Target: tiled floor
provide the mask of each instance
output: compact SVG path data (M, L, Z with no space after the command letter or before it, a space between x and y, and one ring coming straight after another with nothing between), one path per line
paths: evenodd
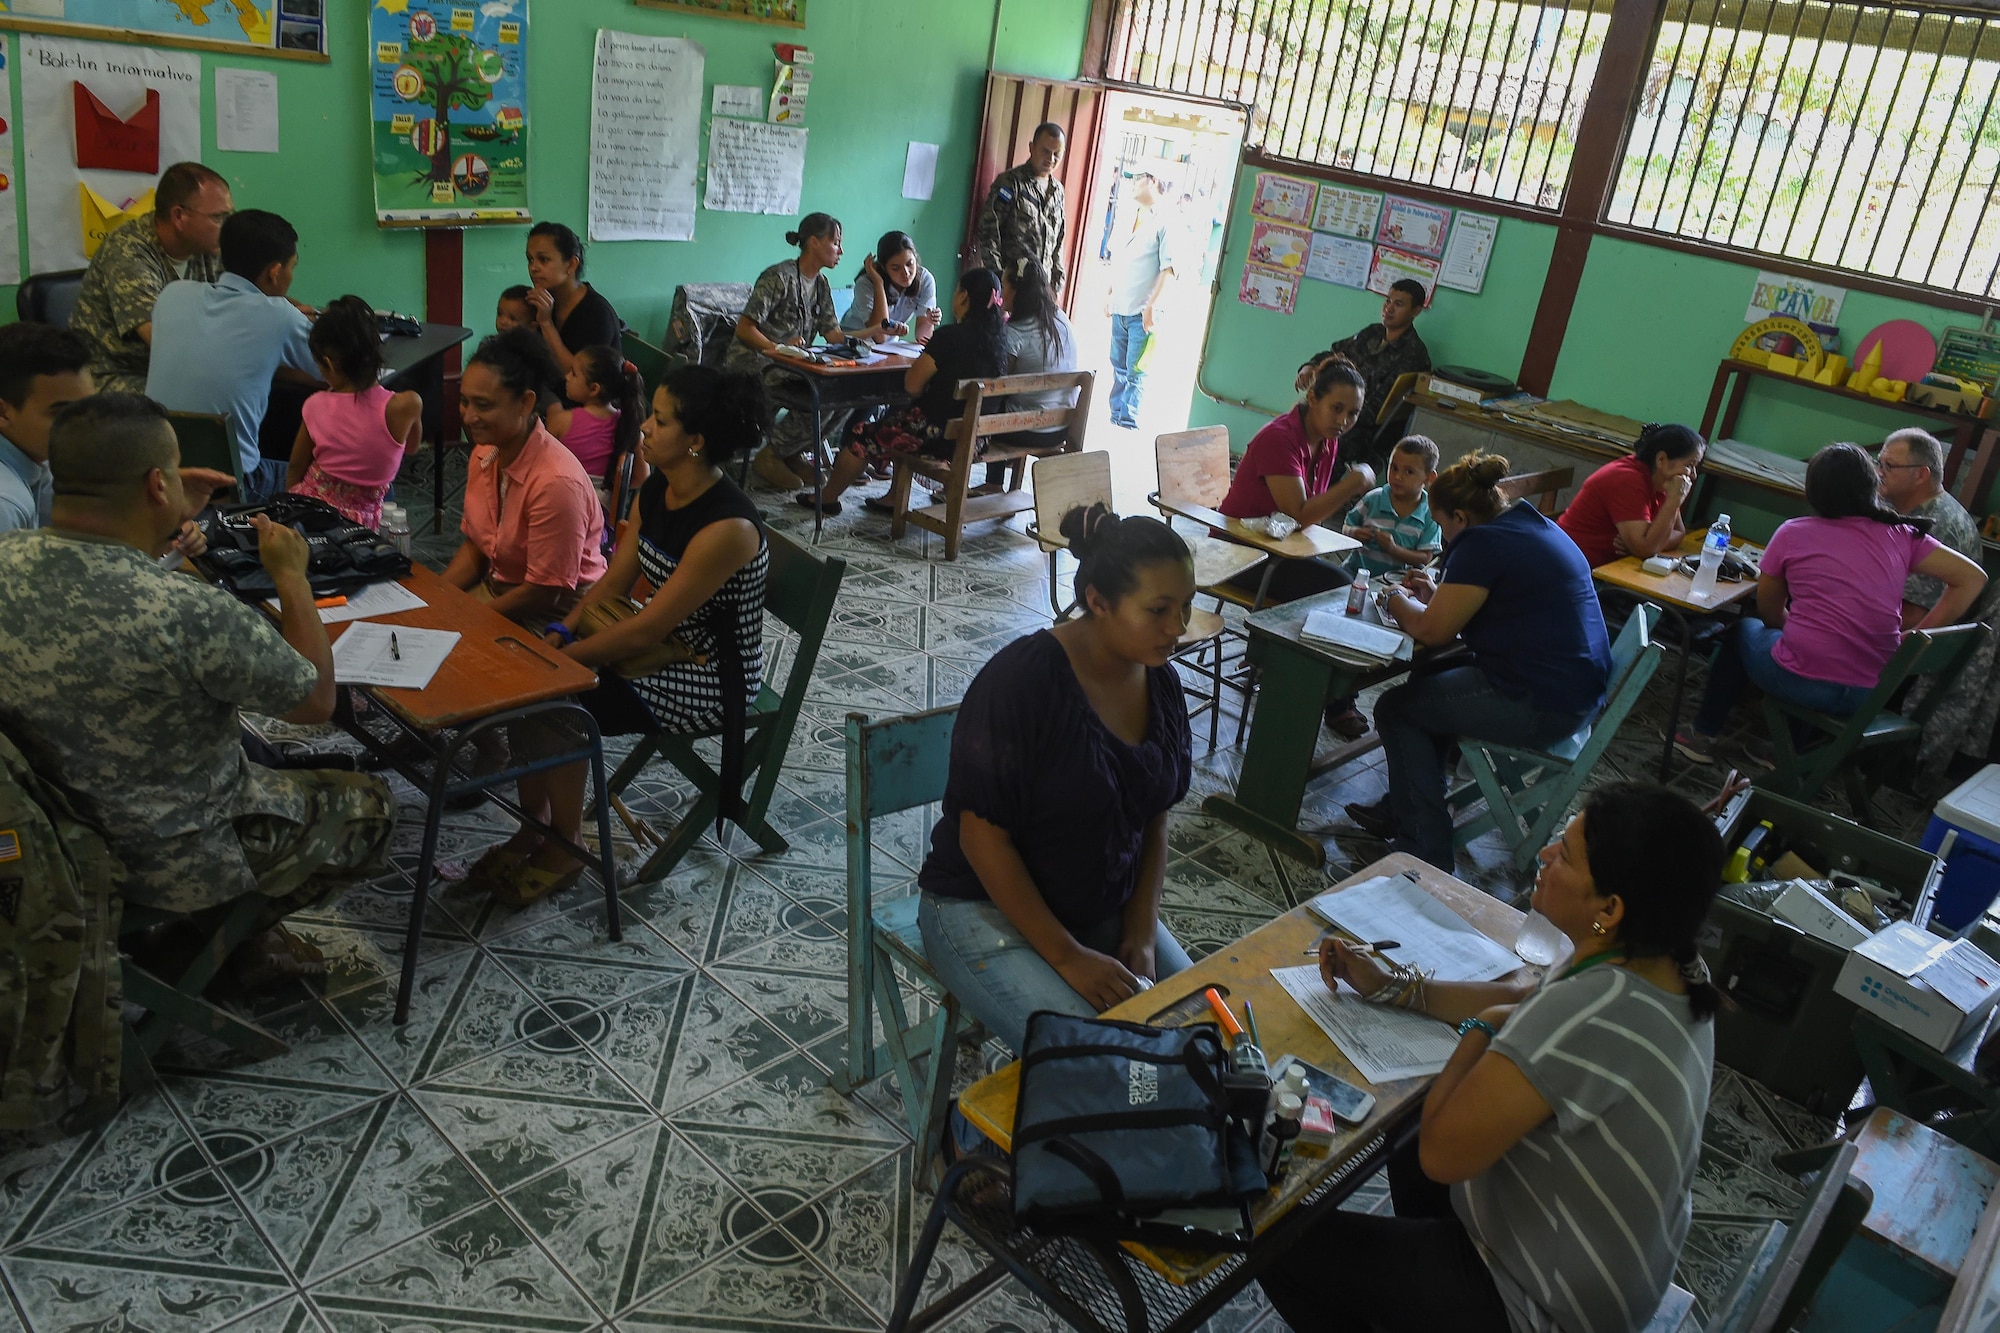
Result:
M841 718L852 709L885 716L954 701L995 648L1048 622L1043 559L1016 530L986 526L948 566L920 536L889 546L877 517L854 508L830 524L824 549L848 560L848 575L773 815L791 850L768 857L738 834L705 843L663 882L634 887L625 900L625 940L611 945L589 887L518 913L443 888L424 941L411 1021L389 1022L419 826L405 824L391 875L310 916L304 926L333 963L326 984L269 997L257 1010L293 1047L286 1057L244 1066L195 1045L171 1050L160 1089L134 1098L104 1130L0 1156L0 1333L187 1333L226 1326L247 1333L477 1328L868 1329L882 1325L925 1208L891 1089L879 1084L852 1100L828 1088L845 1032ZM1705 1298L1721 1287L1754 1220L1788 1212L1797 1193L1767 1165L1771 1151L1818 1140L1829 1128L1726 1071L1718 1077L1682 1281ZM1195 812L1202 795L1233 785L1239 750L1203 757L1185 810L1174 818L1166 918L1197 955L1259 924L1326 882ZM1311 792L1308 823L1327 832L1335 876L1383 850L1343 825L1338 805L1384 789L1379 761L1335 775ZM1000 1287L959 1318L953 1329L1042 1329L1053 1321L1015 1288ZM1603 774L1648 774L1655 759L1664 683L1614 748ZM878 838L888 888L906 885L920 862L928 824L913 811ZM506 827L480 813L452 816L439 867L449 882ZM630 805L656 822L687 803L689 788L662 769L634 788ZM1252 1292L1215 1321L1218 1328L1280 1327ZM937 1278L968 1274L972 1257L948 1239ZM760 492L781 526L799 532L802 512ZM1508 895L1508 878L1475 865L1463 872ZM1715 774L1681 774L1688 791L1706 797ZM449 555L450 535L423 543L433 560ZM421 810L404 788L405 820ZM1374 1187L1356 1205L1386 1203Z

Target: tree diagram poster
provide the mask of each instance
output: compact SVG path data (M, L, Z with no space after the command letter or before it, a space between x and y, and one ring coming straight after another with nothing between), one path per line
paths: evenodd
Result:
M439 0L410 0L393 6L378 3L370 9L371 95L375 192L379 226L462 226L478 222L528 222L526 74L527 0L482 0L477 4Z

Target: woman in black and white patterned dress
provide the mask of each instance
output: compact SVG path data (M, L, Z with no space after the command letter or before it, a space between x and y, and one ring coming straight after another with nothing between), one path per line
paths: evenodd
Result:
M547 625L548 642L599 673L599 686L580 698L607 735L656 730L723 733L723 787L733 793L741 773L744 718L762 683L764 607L769 554L758 509L723 472L724 463L761 445L769 414L759 379L695 364L674 370L657 389L641 437L642 456L654 471L639 493L637 520L620 533L607 573L566 618ZM571 886L584 869L559 845L525 825L512 840L482 857L470 877L504 901L522 905ZM575 841L580 829L587 784L583 764L530 775L519 783L522 809ZM575 634L588 606L628 599L640 576L658 590L634 616L582 639ZM629 681L609 667L672 638L686 645L686 658ZM547 726L524 742L515 728L516 760L531 759L544 742L550 755L577 744L578 738Z

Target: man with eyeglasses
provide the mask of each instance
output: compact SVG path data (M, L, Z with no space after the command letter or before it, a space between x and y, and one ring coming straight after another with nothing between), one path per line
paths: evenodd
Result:
M163 287L176 280L216 281L221 276L220 245L222 225L234 212L231 192L222 175L197 162L182 162L167 168L155 188L153 211L134 217L106 234L84 277L69 327L92 348L91 372L100 392L144 392L151 355L153 307Z
M1943 487L1944 446L1934 436L1919 428L1903 428L1889 435L1880 452L1878 493L1882 500L1904 516L1931 519L1931 537L1979 564L1984 556L1977 520ZM1915 625L1943 594L1942 581L1913 573L1906 580L1903 596L1905 630Z

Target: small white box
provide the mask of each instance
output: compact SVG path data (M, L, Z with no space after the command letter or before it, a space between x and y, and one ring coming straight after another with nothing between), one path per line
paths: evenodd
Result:
M1967 940L1942 940L1906 922L1897 922L1852 949L1835 983L1835 992L1936 1050L1947 1051L1967 1030L1979 1024L2000 998L2000 966Z
M1476 405L1483 401L1485 395L1478 389L1445 379L1435 374L1430 374L1427 379L1427 390L1435 397L1451 399Z
M1803 880L1794 880L1787 884L1772 905L1772 915L1785 920L1814 936L1843 949L1852 949L1869 938L1869 932L1830 899Z

